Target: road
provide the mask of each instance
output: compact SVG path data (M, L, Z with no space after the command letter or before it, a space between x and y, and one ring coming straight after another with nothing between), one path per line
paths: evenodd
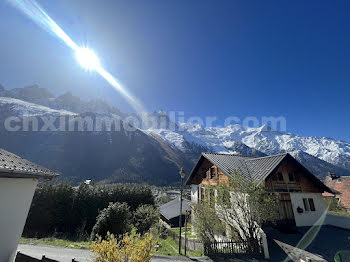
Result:
M62 262L71 262L73 258L80 262L93 262L93 254L89 250L85 249L73 249L54 246L22 244L21 243L18 247L18 251L26 255L31 256L35 258L41 259L42 255L44 255L49 258ZM164 262L177 261L182 262L195 261L197 260L191 259L184 257L158 256L154 256L151 260L153 262ZM211 261L204 258L198 261Z

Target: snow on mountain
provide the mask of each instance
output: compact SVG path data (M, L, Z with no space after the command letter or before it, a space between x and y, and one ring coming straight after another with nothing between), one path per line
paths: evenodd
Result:
M350 143L332 138L320 137L307 137L275 130L265 125L258 128L251 128L238 125L232 125L225 127L204 127L198 124L176 123L172 122L162 110L136 117L141 121L141 125L136 127L140 128L145 133L150 135L154 134L163 139L170 146L177 149L184 154L205 151L258 156L276 154L284 152L300 152L295 155L304 161L317 162L313 157L339 167L350 170ZM51 94L47 89L36 86L7 90L0 85L0 104L2 117L12 116L15 112L15 116L26 116L50 114L73 115L92 112L101 115L127 117L118 109L110 106L101 100L83 101L69 93L56 97ZM328 169L332 166L327 166L322 162L318 162L318 166L322 166Z
M46 88L42 88L37 85L27 86L23 88L16 88L8 90L1 85L0 86L0 97L6 97L18 99L31 103L33 103L54 109L59 110L65 110L76 113L87 113L92 112L100 115L115 116L124 116L124 114L120 112L120 110L116 108L111 106L104 101L103 100L95 99L88 101L84 101L68 92L57 97L50 93Z
M350 143L344 141L323 137L305 137L289 133L282 132L274 130L265 125L258 128L252 128L239 125L232 125L225 127L203 127L199 125L194 125L179 123L179 130L170 131L165 129L161 131L156 129L148 130L151 132L156 132L172 145L177 146L180 150L184 150L183 146L186 142L198 144L214 152L223 153L228 153L237 154L237 142L244 144L249 148L254 149L267 155L276 154L283 152L302 151L310 155L318 158L332 164L343 168L350 169Z
M47 107L17 99L8 97L0 97L0 106L2 110L7 107L12 112L16 112L16 116L22 117L33 116L49 114L56 115L76 115L78 114L65 110L57 110Z
M331 172L336 174L340 176L346 176L350 175L350 170L337 166L320 159L302 151L298 150L297 151L293 151L289 152L292 156L305 166L307 169L320 178L323 178L327 176L328 172Z

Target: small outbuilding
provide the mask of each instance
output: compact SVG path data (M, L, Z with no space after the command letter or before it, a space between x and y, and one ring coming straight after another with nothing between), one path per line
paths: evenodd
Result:
M14 260L19 240L21 236L36 187L38 183L39 179L51 179L59 175L45 168L35 164L3 149L0 149L0 208L1 212L0 221L0 261L9 262Z
M176 199L164 204L159 207L159 211L161 216L161 219L171 227L179 227L180 206L180 198L176 198ZM189 213L191 209L189 200L183 199L182 202L182 225L184 225L185 219L185 218L184 214L188 214Z

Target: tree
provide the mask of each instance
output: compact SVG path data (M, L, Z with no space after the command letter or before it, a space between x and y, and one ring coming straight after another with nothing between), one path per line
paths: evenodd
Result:
M124 234L130 231L132 227L132 215L130 211L129 206L125 203L121 203L117 202L115 203L110 203L108 207L102 210L97 217L96 222L92 230L91 236L91 240L95 239L97 235L103 237L107 236L107 231L119 237Z
M147 231L154 225L159 222L159 214L157 209L150 205L142 205L138 207L134 213L134 225L136 228L138 233L143 234Z
M197 235L203 244L208 244L215 241L215 235L224 235L226 228L223 222L219 218L217 212L216 214L215 206L206 198L196 205L193 210L194 214L192 224L193 225Z
M205 189L207 200L199 204L199 207L211 213L211 217L215 217L214 221L220 220L226 225L229 238L239 241L257 241L260 237L260 232L263 224L270 222L274 223L278 217L278 195L272 192L267 192L263 183L259 184L255 183L252 178L241 176L236 174L225 183L221 182L215 187L209 186ZM218 233L214 226L210 234L206 233L205 236L210 239L214 235ZM205 230L209 233L209 228ZM200 207L202 204L206 207ZM197 219L201 219L200 215ZM201 223L206 223L203 220Z

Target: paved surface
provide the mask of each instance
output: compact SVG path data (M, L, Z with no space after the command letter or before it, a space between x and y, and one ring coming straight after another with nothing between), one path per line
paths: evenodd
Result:
M327 225L321 227L319 232L311 235L307 240L309 244L305 250L311 253L321 255L326 261L334 261L334 257L337 251L342 250L350 250L350 242L348 238L350 237L350 231ZM284 261L287 256L285 252L278 246L274 240L275 239L295 247L302 238L306 232L310 228L298 228L297 232L286 233L282 233L275 229L267 228L265 232L268 238L268 242L271 260L269 261Z
M305 261L322 262L327 262L327 261L318 255L306 251L284 243L277 240L274 241L284 250L284 251L292 261L296 262Z
M18 245L18 251L26 255L36 258L41 259L42 255L44 255L49 258L63 262L71 262L73 258L80 262L89 262L93 261L93 257L92 253L88 250L84 249L73 249L53 246L37 245L23 244Z
M26 255L31 256L35 258L41 259L42 255L44 255L49 258L62 262L71 262L73 258L80 262L93 262L93 254L89 250L85 249L73 249L61 247L52 246L40 245L20 244L17 250ZM158 256L154 256L151 260L153 262L165 262L176 261L183 262L194 261L209 262L213 260L206 258L199 258L193 259L185 257Z

